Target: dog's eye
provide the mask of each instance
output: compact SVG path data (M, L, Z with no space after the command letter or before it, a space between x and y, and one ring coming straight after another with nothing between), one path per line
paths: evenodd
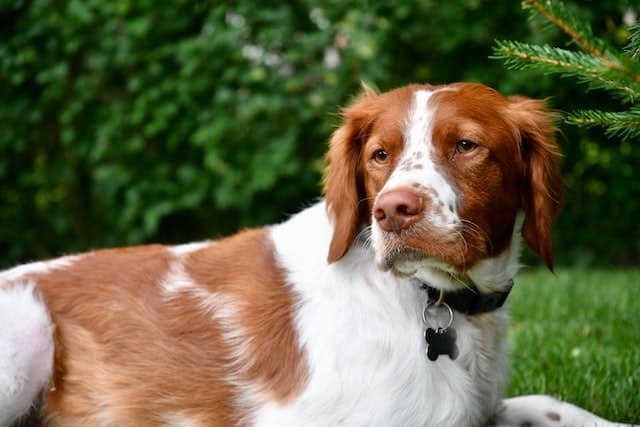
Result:
M477 146L477 144L467 140L461 140L457 142L456 147L456 152L461 153L467 153L473 151Z
M380 149L374 152L373 158L376 162L380 164L383 164L387 163L388 159L388 154L384 149Z

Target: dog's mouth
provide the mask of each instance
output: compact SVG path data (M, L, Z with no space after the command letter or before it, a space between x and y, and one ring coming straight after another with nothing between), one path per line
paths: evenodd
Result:
M468 287L468 279L465 274L459 271L454 267L427 253L416 249L404 246L399 246L386 253L379 264L379 268L384 271L388 271L400 277L414 278L426 283L433 287L445 290L459 290L457 289Z
M396 270L400 273L404 273L402 266L407 264L418 263L428 258L427 254L421 251L401 246L398 246L386 254L379 266L384 271Z
M430 265L434 264L442 267L447 271L464 271L470 266L469 259L469 241L463 237L462 231L457 228L450 230L444 230L430 227L427 231L418 232L413 229L401 234L381 231L374 226L373 233L373 245L375 249L379 268L386 271L397 270L404 272L403 266L409 264L413 265L426 263Z

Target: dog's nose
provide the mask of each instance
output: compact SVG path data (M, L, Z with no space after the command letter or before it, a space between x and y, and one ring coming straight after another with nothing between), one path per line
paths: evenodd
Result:
M419 220L424 210L424 204L423 199L413 191L409 189L400 189L385 192L379 195L373 208L373 214L375 219L383 230L397 233L409 227Z

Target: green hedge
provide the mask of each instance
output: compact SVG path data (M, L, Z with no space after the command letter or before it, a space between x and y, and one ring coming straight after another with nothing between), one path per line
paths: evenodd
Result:
M21 261L99 247L156 241L173 242L230 234L237 228L278 221L318 196L326 140L338 122L335 112L356 93L362 80L383 90L413 81L437 83L458 80L479 80L506 92L551 98L552 107L563 109L609 102L601 93L585 93L575 84L529 73L506 72L500 61L488 60L494 38L562 43L562 35L528 22L518 2L469 0L375 3L349 1L215 2L128 0L6 1L0 4L0 264L4 266ZM560 262L636 262L640 259L639 192L637 183L639 147L605 140L599 135L567 128L562 142L569 193L557 233ZM609 0L579 11L596 29L623 43L626 32L620 21L626 2Z

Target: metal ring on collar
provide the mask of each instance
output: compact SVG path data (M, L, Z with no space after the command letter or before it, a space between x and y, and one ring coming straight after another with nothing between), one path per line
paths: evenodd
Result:
M448 329L452 325L454 317L453 311L449 305L442 301L439 305L427 304L424 309L422 314L422 318L425 325L428 325L427 318L427 310L432 308L436 308L443 307L447 309L449 316L448 322L447 322L446 326L442 327L438 327L438 329L444 330Z

